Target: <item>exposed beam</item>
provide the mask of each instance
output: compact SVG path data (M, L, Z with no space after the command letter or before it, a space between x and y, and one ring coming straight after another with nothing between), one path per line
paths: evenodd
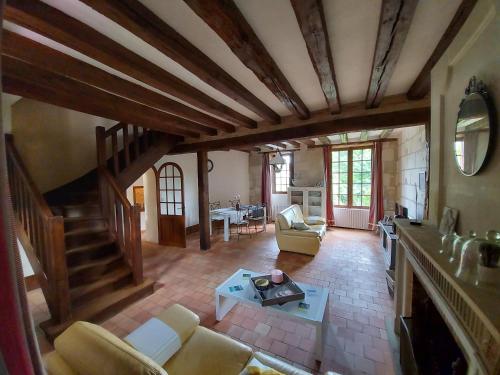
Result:
M430 90L430 74L433 67L437 63L465 22L478 0L463 0L460 5L449 25L442 36L433 52L422 69L407 93L407 97L410 99L419 99L427 95Z
M368 132L367 130L363 130L361 133L360 137L360 141L364 141L363 142L368 140Z
M119 121L183 136L199 137L200 130L212 132L216 130L165 113L87 85L39 68L21 61L2 55L2 79L5 92L90 114Z
M206 151L198 151L197 156L198 189L199 222L200 248L202 250L209 250L211 245L210 238L210 228L209 199L208 163L208 155Z
M4 12L5 19L22 26L84 54L108 66L180 99L210 113L245 127L256 127L255 121L220 103L149 61L83 23L52 7L40 1L34 0L7 0Z
M321 143L321 144L325 145L329 145L331 143L329 138L326 136L320 136L322 137L318 137L318 138Z
M279 148L286 149L287 147L288 146L284 143L280 142L274 142L273 145Z
M181 65L202 80L227 96L238 102L264 119L276 124L280 122L280 116L256 97L247 89L202 52L145 6L136 0L81 0L103 15L119 24Z
M325 18L322 0L290 0L306 44L312 63L318 77L326 100L331 113L339 113L341 109L341 103L335 73L332 55Z
M379 137L380 139L387 138L393 131L393 129L385 129L380 133Z
M316 145L315 141L314 141L310 139L301 139L298 141L308 146L309 147L314 146Z
M301 119L305 119L310 116L309 111L301 99L292 87L240 11L233 0L185 0L192 10L210 26L225 42L233 52L268 88L289 110Z
M226 122L222 121L142 86L116 76L89 64L15 33L3 29L2 55L15 58L36 66L96 87L135 101L173 114L209 127L227 132L234 132L236 127Z
M291 146L300 148L301 145L300 144L298 141L288 140L286 142L291 145Z
M180 144L175 147L171 153L186 153L201 150L217 150L222 148L271 143L293 139L313 137L343 132L401 127L418 125L430 122L430 107L419 107L412 109L406 109L397 111L381 113L375 111L371 113L356 117L340 118L332 120L310 124L303 125L291 128L282 128L266 132L199 142Z
M385 94L406 38L416 7L418 0L383 0L382 5L376 45L369 84L366 99L366 108L373 108L379 106Z

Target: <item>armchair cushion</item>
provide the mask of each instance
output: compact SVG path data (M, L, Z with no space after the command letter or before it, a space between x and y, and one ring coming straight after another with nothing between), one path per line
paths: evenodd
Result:
M131 347L117 337L101 327L87 322L78 321L73 324L60 335L56 339L54 343L55 349L57 353L74 372L83 375L117 374L124 375L165 375L168 373L151 359ZM53 371L49 365L49 372L56 374L58 373ZM54 364L56 359L49 358Z
M169 375L201 374L206 375L215 375L219 374L232 375L238 375L245 366L252 354L251 348L230 338L201 326L199 326L183 346L164 366Z
M183 345L186 341L193 333L198 326L200 322L200 318L196 314L179 304L175 304L170 307L164 311L159 314L156 318L162 321L172 328L179 336Z
M259 362L275 370L280 372L285 375L312 375L308 372L304 371L285 362L278 359L262 353L257 351L254 356Z
M309 225L326 225L326 219L320 216L309 216L304 219L304 222Z

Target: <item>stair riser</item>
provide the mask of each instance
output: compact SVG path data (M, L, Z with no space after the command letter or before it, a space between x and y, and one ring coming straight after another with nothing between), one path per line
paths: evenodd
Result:
M103 246L94 248L90 250L74 253L67 253L66 256L67 266L72 267L91 261L117 253L117 249L115 245L109 245L107 246Z
M99 219L95 218L97 219L85 220L81 220L72 222L65 222L64 226L66 232L69 231L80 229L103 229L107 228L107 224L105 219Z
M77 193L73 193L65 199L65 204L84 204L89 203L94 204L99 200L99 196L97 192L81 192Z
M100 278L102 275L115 269L120 265L123 264L123 259L118 259L107 264L103 265L96 266L82 270L74 274L69 277L69 284L71 288L87 283L94 281Z
M80 206L76 206L74 207L68 206L62 207L62 216L70 218L74 217L91 216L99 216L101 215L101 211L99 206L97 205L84 205Z
M76 298L72 298L72 305L74 308L80 306L88 301L105 295L106 294L111 293L131 283L133 279L132 274L129 274L114 282L93 290Z
M66 235L65 238L66 249L70 249L76 247L86 245L90 243L95 242L106 240L110 238L109 231L102 231L104 232L99 232L80 234Z

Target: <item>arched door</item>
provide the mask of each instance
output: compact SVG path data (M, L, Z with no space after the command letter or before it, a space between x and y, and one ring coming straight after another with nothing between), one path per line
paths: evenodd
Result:
M185 212L183 174L182 169L175 163L167 162L160 167L157 173L158 209L158 225L159 243L162 245L186 247Z

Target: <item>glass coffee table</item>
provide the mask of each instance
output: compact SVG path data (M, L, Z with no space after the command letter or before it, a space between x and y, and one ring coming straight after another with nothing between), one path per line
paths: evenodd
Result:
M237 303L241 303L275 311L279 313L314 325L316 330L316 346L315 351L317 360L321 361L323 356L323 352L328 326L328 302L329 292L327 288L312 285L298 282L295 283L305 292L305 299L300 301L294 301L286 303L283 305L277 305L262 307L254 292L253 288L250 284L250 278L265 274L243 269L239 269L215 289L216 320L221 321L225 316Z

